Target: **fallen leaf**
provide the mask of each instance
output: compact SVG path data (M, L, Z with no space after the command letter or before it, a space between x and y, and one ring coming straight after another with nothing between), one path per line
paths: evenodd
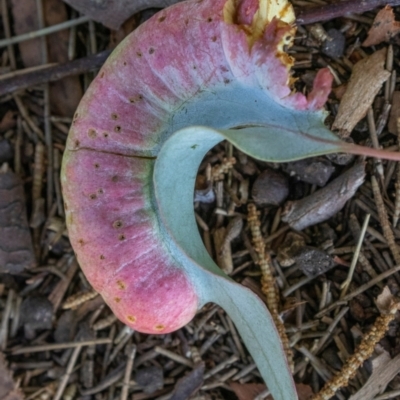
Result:
M83 94L80 82L78 76L71 76L50 84L50 92L52 111L58 115L67 116L72 116ZM16 0L12 0L12 11L14 22L14 30L17 35L38 30L38 24L36 2L35 0L28 0L22 1ZM48 52L48 62L62 63L68 61L69 30L63 30L47 36ZM68 16L65 4L60 0L43 0L43 6L46 26L55 25L68 20ZM26 67L36 66L42 64L41 43L41 38L22 42L19 45L21 57Z
M165 8L182 0L178 0L108 0L93 0L89 1L73 0L63 0L68 4L83 14L98 22L100 22L110 29L118 30L124 21L125 21L131 16L143 10L150 8Z
M397 308L399 308L400 304L396 298L392 295L390 290L388 286L385 286L381 293L377 298L376 301L376 305L381 314L386 314L391 313L393 309L396 305L397 303Z
M381 88L383 83L390 77L390 72L384 68L386 57L386 48L383 48L355 64L347 89L343 96L339 109L332 128L338 130L341 137L348 137L355 126L367 113L368 109L372 104L375 97Z
M6 363L3 353L0 352L0 400L22 400L23 398L22 393L17 389L13 380L12 375L8 369Z
M230 382L230 386L236 395L239 399L240 400L252 400L258 395L266 389L266 386L263 384L249 383L241 384L237 382Z
M379 11L375 18L373 23L368 33L368 37L362 44L362 46L373 46L379 44L383 42L388 42L396 35L400 32L400 22L395 20L395 16L392 8L388 5Z
M311 399L314 395L314 394L310 386L305 384L299 383L297 383L295 384L298 396L298 400L307 400ZM270 394L266 399L267 400L273 400L273 399Z
M297 383L296 386L297 391L298 395L298 400L307 400L311 399L314 395L314 394L310 386L305 384L299 383Z

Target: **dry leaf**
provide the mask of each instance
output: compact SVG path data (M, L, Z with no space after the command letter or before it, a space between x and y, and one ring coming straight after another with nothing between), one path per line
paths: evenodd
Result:
M310 386L305 384L299 383L295 383L298 396L298 400L310 400L314 395L314 394ZM272 396L269 395L266 399L267 400L273 400Z
M305 384L300 383L296 383L296 386L298 397L299 400L308 400L312 398L314 394L310 386Z
M23 398L22 393L16 387L11 374L6 365L5 359L3 353L0 352L0 400L22 400Z
M76 0L63 0L68 4L80 12L98 22L100 22L109 28L115 30L119 29L123 22L127 20L131 16L143 10L150 8L165 8L182 0L98 0L92 0L88 1Z
M391 313L395 306L395 308L400 308L400 304L398 300L392 295L388 286L385 286L381 293L377 298L376 301L376 305L378 309L381 314L386 314Z
M384 68L386 57L386 48L384 48L358 62L354 67L352 73L347 89L340 104L339 109L332 128L338 130L341 137L348 137L355 126L367 113L368 109L372 104L375 97L381 88L383 83L390 77L390 72Z
M398 131L397 127L398 123L398 119L400 118L400 91L395 91L393 92L392 101L392 106L390 111L390 115L388 125L388 129L390 133L397 135Z
M50 88L50 92L52 111L59 115L66 116L72 116L82 96L82 90L79 78L75 76L71 76L51 84ZM12 10L14 21L14 30L17 35L29 32L36 31L38 27L36 0L12 0ZM53 62L62 63L68 61L68 53L69 31L65 30L47 36L48 52L48 61ZM68 20L68 16L65 4L60 0L44 0L43 3L46 26L55 25ZM19 44L21 57L26 67L30 67L42 64L41 45L41 38L23 42Z
M237 382L230 382L229 384L231 388L232 388L239 400L252 400L258 395L266 389L266 386L263 384L249 383L241 384Z
M371 28L369 30L367 39L362 43L362 46L373 46L381 43L386 41L387 42L400 32L400 22L395 21L395 16L392 8L388 5L379 11L375 18Z

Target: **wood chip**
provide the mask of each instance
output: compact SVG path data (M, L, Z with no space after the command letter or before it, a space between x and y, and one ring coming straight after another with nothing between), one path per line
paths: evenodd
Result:
M376 16L372 25L368 33L368 37L362 44L362 46L373 46L379 44L383 42L388 42L396 35L400 32L400 22L396 21L394 13L392 8L388 5L380 10Z
M347 89L340 104L339 109L332 128L339 131L340 137L348 137L357 123L367 114L368 109L372 104L382 85L390 76L390 72L384 68L387 49L383 48L355 64Z
M308 196L300 200L292 201L288 201L285 205L282 215L282 221L287 222L292 229L301 230L330 218L343 208L345 204L354 194L360 185L364 182L365 172L365 164L357 164L323 188Z

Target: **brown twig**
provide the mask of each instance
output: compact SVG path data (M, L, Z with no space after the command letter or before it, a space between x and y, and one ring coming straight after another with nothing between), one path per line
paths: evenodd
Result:
M300 11L296 20L297 24L302 25L311 24L317 22L321 22L344 16L350 13L361 14L379 7L387 5L396 6L400 5L400 0L349 0L347 1L338 1L334 3L311 8Z
M29 69L23 70L3 76L0 80L0 96L1 96L36 85L48 82L53 82L72 75L78 75L85 72L100 68L110 54L111 50L106 50L97 54L60 64L45 66L39 69Z

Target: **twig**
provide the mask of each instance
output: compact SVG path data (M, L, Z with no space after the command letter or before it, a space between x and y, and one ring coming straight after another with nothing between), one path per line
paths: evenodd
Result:
M51 34L74 26L88 22L91 18L84 16L76 19L66 21L55 25L17 36L12 37L0 40L0 48L8 46L36 38Z
M370 136L372 143L373 147L376 149L380 149L377 131L373 112L372 107L369 107L367 115L367 119ZM382 162L383 161L379 158L375 158L374 161L375 166L378 173L382 182L384 182L384 172Z
M361 293L367 290L382 280L387 278L400 270L400 264L391 269L377 276L355 290L351 293L347 295L343 298L333 303L323 310L322 310L315 315L315 318L319 318L328 312L334 309L338 306L344 304Z
M54 400L59 400L63 394L64 391L67 385L69 379L77 360L83 345L79 345L81 346L76 347L73 352L69 361L67 369L58 387L56 394L53 399Z
M3 313L2 318L0 330L0 350L5 350L7 345L8 333L9 320L12 308L12 304L14 295L14 291L11 289L9 289L6 304L5 309Z
M371 181L372 189L374 196L379 217L384 237L386 239L396 264L400 264L400 253L397 245L395 241L394 234L391 227L386 209L384 203L382 195L377 181L375 176L371 176Z
M400 5L400 0L370 0L368 1L352 0L340 1L334 3L311 8L300 11L296 20L299 25L311 24L317 22L321 22L344 16L350 13L361 14L379 7L387 5L396 6Z
M369 221L370 217L370 214L367 214L364 221L359 237L358 241L352 260L348 274L348 276L341 286L342 291L340 297L343 298L347 292L349 286L353 277L354 272L359 256L364 238Z
M29 346L15 349L10 351L12 355L32 353L47 351L56 350L67 349L76 347L85 346L105 344L111 343L113 341L109 338L101 338L103 339L98 339L86 341L74 342L65 343L49 344L34 346Z
M77 75L81 74L85 72L100 68L111 52L111 50L106 50L97 54L60 64L51 64L38 67L24 69L16 72L5 75L0 78L0 96L41 84L48 82L53 82L68 76Z
M11 33L10 24L7 6L7 0L1 0L1 12L3 27L6 38L5 40L7 40L12 37ZM11 69L15 70L16 68L16 63L14 51L10 43L7 50L10 63L10 65Z
M123 385L120 397L121 400L125 400L128 398L129 390L129 384L133 366L134 360L136 353L136 346L134 345L129 345L127 351L128 349L128 358L127 362L123 381Z
M193 362L185 357L179 355L173 352L163 348L159 346L155 346L154 350L157 354L161 354L176 362L187 366L191 368L193 368Z
M395 228L398 222L400 215L400 165L397 165L397 170L395 186L395 208L393 218L393 227ZM400 118L397 118L396 131L397 129L397 142L398 148L400 151Z

